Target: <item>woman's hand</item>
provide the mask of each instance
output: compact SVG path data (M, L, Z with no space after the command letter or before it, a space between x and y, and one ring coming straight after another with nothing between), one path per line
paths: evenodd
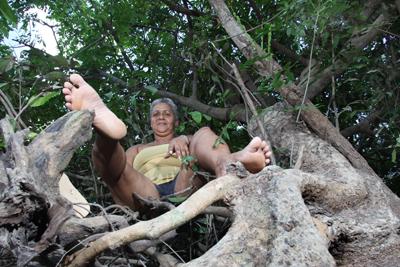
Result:
M190 154L189 147L190 141L187 135L181 135L179 136L174 138L170 141L167 154L166 157L167 158L171 156L176 157L180 159L189 155Z

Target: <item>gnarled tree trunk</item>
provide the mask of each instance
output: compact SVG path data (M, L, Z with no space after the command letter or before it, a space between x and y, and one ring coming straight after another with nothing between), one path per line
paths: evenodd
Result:
M221 241L204 255L188 264L196 266L240 266L244 265L289 266L332 266L336 264L342 266L398 266L400 259L400 199L391 192L377 176L355 169L345 157L329 144L309 132L303 124L297 124L288 109L279 104L272 109L263 113L261 117L272 138L272 142L286 155L290 162L296 162L296 168L284 169L274 166L268 167L261 173L243 180L233 188L229 195L235 216L233 225ZM253 121L252 128L257 128Z
M93 237L89 246L75 253L74 257L65 261L66 265L79 266L84 265L103 250L117 247L141 239L155 239L184 223L198 214L217 199L227 199L234 214L233 224L225 236L212 248L202 256L186 264L197 266L289 265L298 266L395 266L399 263L400 229L399 208L400 201L382 182L379 177L354 168L346 158L333 147L313 134L302 124L296 124L288 108L279 104L261 114L261 118L274 143L295 167L285 169L275 166L266 167L262 172L243 179L230 175L212 181L177 208L150 221L144 221L128 227L120 218L110 218L119 222L122 229L109 233L106 220L79 219L67 220L72 206L59 195L57 185L58 179L75 149L90 136L91 117L88 112L70 113L57 121L27 147L23 143L23 132L13 133L3 126L3 133L8 141L7 152L2 155L3 165L0 204L2 208L0 226L2 253L2 266L27 265L34 266L53 265L62 260L67 250L65 246L90 234L105 232Z

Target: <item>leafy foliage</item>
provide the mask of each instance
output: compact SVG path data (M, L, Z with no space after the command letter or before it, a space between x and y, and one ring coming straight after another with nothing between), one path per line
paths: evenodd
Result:
M61 1L26 0L18 1L0 2L0 30L5 37L18 20L20 26L28 31L30 23L41 23L34 15L25 12L33 8L45 9L54 22L60 54L54 56L35 48L35 41L43 42L27 35L18 41L31 47L18 59L11 54L12 50L6 46L0 46L0 67L2 99L1 112L20 119L17 123L20 127L29 126L36 133L54 119L66 112L59 90L67 76L73 72L79 72L97 89L106 103L129 127L129 134L123 142L126 147L141 142L147 142L152 139L147 117L149 103L164 91L170 92L178 101L180 97L191 97L211 107L232 107L243 104L238 88L227 67L226 61L239 63L247 85L253 94L259 109L267 107L273 101L281 101L278 91L283 86L281 78L298 83L304 77L312 46L314 50L312 57L320 71L339 60L345 65L342 72L334 77L335 91L329 83L313 101L333 122L338 121L340 130L355 126L375 112L377 116L369 125L369 130L357 130L347 137L392 188L398 188L399 170L400 100L398 66L399 62L399 16L394 1L387 1L386 5L376 6L371 13L363 1L328 0L324 1L311 0L305 1L284 0L280 1L226 1L237 19L259 45L285 68L282 72L273 77L261 79L253 69L254 61L247 61L228 37L218 21L213 16L208 3L202 0L177 1L177 4L203 12L202 16L188 16L173 10L162 1L127 0L117 1L71 1L67 4ZM187 101L180 111L180 123L177 133L191 133L203 126L210 126L235 150L245 145L249 141L245 121L237 121L227 114L224 120L217 120L214 115ZM372 22L378 18L381 13L390 18L388 23L376 26L379 31L376 38L360 49L352 46L350 39L371 29ZM88 148L82 149L71 164L71 171L91 177ZM280 49L277 43L286 48Z

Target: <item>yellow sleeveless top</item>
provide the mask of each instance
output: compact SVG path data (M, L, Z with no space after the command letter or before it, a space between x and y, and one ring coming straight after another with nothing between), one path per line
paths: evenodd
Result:
M141 173L150 179L154 183L158 185L166 183L174 179L180 170L181 165L181 161L179 159L172 157L164 158L166 157L169 144L165 144L161 145L153 146L145 148L138 153L133 162L133 167Z

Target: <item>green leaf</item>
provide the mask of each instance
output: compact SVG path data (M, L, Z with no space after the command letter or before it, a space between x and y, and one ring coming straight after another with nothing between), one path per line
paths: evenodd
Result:
M190 155L182 157L181 161L183 165L188 166L189 166L192 161L195 161L195 158L193 156Z
M197 225L198 226L194 228L194 231L201 234L205 234L209 232L208 231L207 227L203 226Z
M396 149L393 149L391 156L393 164L394 163L396 163L397 153Z
M220 144L226 144L225 140L220 136L216 139L216 140L213 145L213 149L217 148Z
M394 146L399 147L400 147L400 136L396 138L396 145Z
M212 81L214 81L216 83L220 83L220 80L218 76L214 75L211 76Z
M11 23L15 26L17 23L17 17L13 10L12 10L8 4L7 0L0 0L0 12L6 19L8 21Z
M12 69L13 65L14 65L14 61L12 57L10 57L12 56L0 59L0 73L4 73Z
M194 121L198 124L200 124L202 120L202 113L197 111L194 111L189 113Z
M158 90L155 86L151 85L147 85L146 84L145 89L149 90L154 96L158 91Z
M201 115L208 121L211 121L212 117L208 115L204 114Z
M57 92L47 92L49 93L45 93L43 96L36 98L38 96L33 96L30 100L31 104L29 105L32 107L37 107L41 106L45 104L51 99L59 95L61 93Z
M111 100L112 96L113 98L114 92L111 91L107 93L106 92L105 97L106 99Z
M183 202L187 199L187 196L172 196L167 198L168 200L169 201L174 204L179 204Z
M58 81L64 79L65 76L63 72L59 71L53 71L48 73L43 77L47 80L52 81Z

